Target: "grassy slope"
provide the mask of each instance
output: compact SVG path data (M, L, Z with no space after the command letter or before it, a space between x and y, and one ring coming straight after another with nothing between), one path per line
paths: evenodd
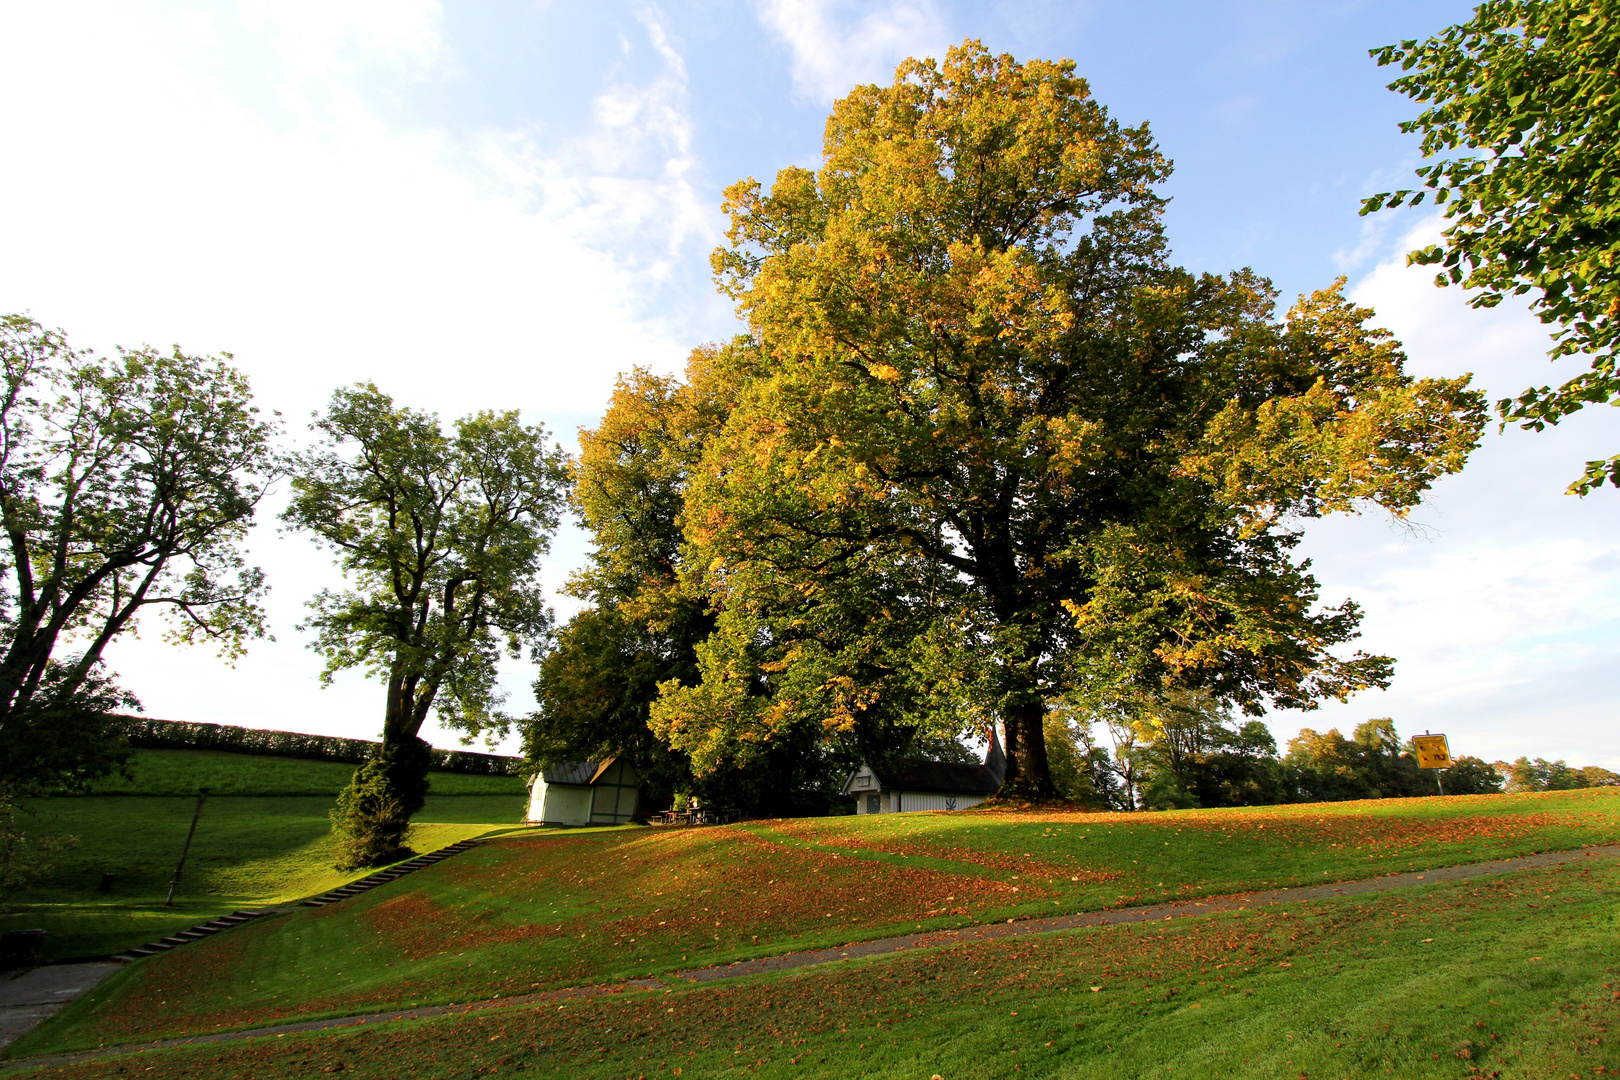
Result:
M261 1024L281 1017L343 1014L387 1007L517 994L936 927L1274 885L1321 882L1620 840L1620 791L1597 791L1152 815L942 814L771 823L697 831L613 830L504 839L335 907L268 920L126 969L27 1040L22 1049L37 1052Z
M137 750L131 760L131 777L112 777L97 783L92 793L155 796L194 796L199 787L208 787L214 795L256 796L335 795L351 780L356 766L337 762L194 750ZM438 795L521 795L527 789L521 776L485 776L434 771L431 775L431 790Z
M78 837L78 845L62 854L51 877L16 900L0 918L0 929L39 927L47 930L46 961L103 955L130 948L239 907L267 906L324 891L356 876L332 869L329 810L335 793L353 772L353 767L335 763L200 751L141 751L135 756L134 783L124 785L127 793L29 800L28 831ZM418 817L417 849L429 850L521 820L526 797L520 779L436 773L428 805ZM151 793L174 790L194 792L199 785L234 794L213 795L206 803L174 908L162 902L195 809L195 796L166 797ZM115 877L110 893L98 892L103 873Z
M508 1074L602 1078L687 1076L942 1078L1059 1077L1116 1080L1144 1077L1546 1077L1587 1076L1616 1064L1607 1030L1620 1021L1620 973L1614 951L1620 863L1605 861L1388 895L1193 919L1171 924L1091 930L915 953L792 974L397 1024L103 1059L29 1074L74 1080L123 1075L277 1080L325 1072L358 1078Z

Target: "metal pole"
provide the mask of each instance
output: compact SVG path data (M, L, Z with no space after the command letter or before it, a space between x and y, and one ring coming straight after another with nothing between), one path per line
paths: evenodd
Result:
M1439 793L1442 797L1445 794L1442 781L1442 774L1443 770L1436 769L1435 772Z
M198 799L191 824L180 859L170 883L165 906L172 906L176 890L181 877L190 846L195 834L202 807L210 790L209 788L199 788Z

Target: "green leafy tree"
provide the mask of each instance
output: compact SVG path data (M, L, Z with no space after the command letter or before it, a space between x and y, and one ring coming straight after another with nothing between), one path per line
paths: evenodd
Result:
M702 399L714 386L700 377L710 350L700 350L691 358L689 383L637 369L619 380L605 415L595 429L580 431L580 454L573 468L572 501L594 541L589 563L569 581L566 592L592 605L574 616L558 633L555 647L543 658L534 690L540 707L525 725L525 754L538 765L625 756L634 763L644 781L643 799L649 806L694 791L690 760L658 739L648 726L649 707L664 682L697 682L696 646L710 634L714 624L701 591L684 588L681 520L686 478L717 415L724 416L724 403ZM721 792L701 793L718 803L731 802Z
M567 460L542 427L523 425L516 412L481 412L458 420L447 434L435 415L399 406L373 384L336 390L326 415L315 423L323 445L296 458L292 499L283 519L332 550L351 584L346 590L324 590L312 600L306 627L315 631L314 648L327 658L322 681L355 666L382 677L386 685L381 750L359 770L333 816L344 843L340 859L347 867L372 864L396 856L404 845L409 819L425 802L430 749L418 734L430 714L469 737L510 730L496 678L502 651L515 658L545 642L552 623L537 576L562 506Z
M1305 727L1289 745L1289 753L1284 762L1289 771L1295 798L1306 801L1436 796L1441 793L1434 771L1420 768L1411 740L1402 741L1391 718L1374 718L1359 724L1348 740L1334 728L1324 734ZM1444 794L1484 794L1501 791L1503 780L1497 769L1475 757L1459 757L1443 775Z
M1435 282L1473 289L1470 305L1488 309L1510 294L1532 294L1532 306L1543 322L1555 325L1553 356L1590 355L1590 368L1559 386L1533 387L1497 405L1503 419L1538 431L1593 403L1620 403L1616 348L1620 325L1620 169L1613 150L1620 139L1620 7L1610 0L1486 0L1474 9L1473 18L1422 41L1410 40L1372 50L1379 65L1398 65L1406 72L1388 87L1426 106L1402 131L1422 133L1422 153L1435 161L1418 169L1423 189L1384 193L1367 198L1361 212L1422 203L1431 193L1449 221L1441 243L1413 252L1408 262L1441 267ZM1620 485L1620 455L1590 462L1569 491L1584 494L1606 483Z
M860 86L833 107L820 170L783 169L768 192L750 179L727 189L730 242L713 264L751 330L734 351L736 400L688 485L684 529L717 613L716 631L698 651L701 682L660 697L651 720L701 763L821 723L831 738L882 712L888 725L963 731L1002 721L1013 789L1040 798L1053 793L1043 734L1048 701L1067 695L1198 690L1257 714L1269 704L1301 708L1387 681L1389 659L1333 651L1357 634L1354 604L1318 611L1315 579L1293 556L1299 519L1374 504L1402 514L1437 476L1460 468L1479 435L1483 405L1462 379L1411 380L1396 345L1333 288L1304 299L1280 322L1271 286L1250 272L1198 277L1168 265L1157 186L1170 170L1145 127L1125 128L1109 118L1068 62L1017 61L966 42L943 63L906 61L890 87Z
M722 753L695 766L682 732L650 725L651 706L664 692L674 695L701 682L699 655L717 625L700 565L692 565L683 529L688 481L708 441L726 418L735 389L736 349L701 348L692 353L684 381L636 370L621 379L601 423L580 435L581 452L574 470L573 501L594 540L590 563L569 582L568 592L592 605L569 620L543 662L535 688L540 707L526 726L526 753L538 764L626 755L642 773L648 803L695 795L706 803L771 814L824 812L837 802L843 777L863 759L950 755L962 750L953 740L930 740L916 729L854 732L829 740L819 723L800 724L750 753ZM774 691L768 677L750 688L761 699Z
M1142 804L1149 809L1273 804L1287 800L1274 738L1265 724L1255 719L1240 724L1229 709L1204 694L1182 692L1141 705L1135 725L1141 737L1139 756L1143 767Z
M1587 766L1580 769L1579 771L1584 782L1581 786L1586 787L1611 787L1620 786L1620 775L1613 771L1596 766Z
M1130 810L1136 808L1127 795L1123 773L1106 748L1097 742L1094 733L1095 719L1091 713L1069 702L1059 702L1048 712L1045 722L1045 739L1054 786L1061 797L1092 807L1117 810Z
M1473 755L1454 758L1453 765L1444 771L1444 783L1447 794L1456 795L1494 794L1503 792L1505 780L1496 767Z
M143 348L108 358L70 347L63 336L22 315L0 317L0 515L5 531L0 563L0 783L42 788L77 787L117 766L123 746L108 730L104 714L138 706L99 669L103 651L114 639L137 628L139 614L155 607L171 616L167 639L177 642L212 641L228 660L241 655L250 639L263 636L263 574L245 562L242 543L278 461L271 445L276 426L257 415L245 377L222 358Z
M1285 764L1289 767L1296 800L1302 801L1336 801L1375 798L1381 794L1366 765L1366 747L1352 739L1347 739L1335 728L1323 733L1307 727L1289 742Z
M1581 768L1571 767L1563 759L1552 761L1542 758L1521 757L1511 763L1497 762L1495 768L1506 776L1506 791L1516 792L1571 790L1592 787L1620 786L1620 776L1609 770L1594 766Z
M1407 797L1439 794L1439 788L1432 773L1419 768L1415 751L1409 740L1404 743L1400 740L1392 719L1387 717L1368 720L1357 726L1352 737L1361 751L1361 768L1369 783L1380 797Z

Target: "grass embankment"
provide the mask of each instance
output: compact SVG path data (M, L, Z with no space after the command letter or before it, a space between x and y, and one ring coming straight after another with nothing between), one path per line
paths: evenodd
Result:
M326 890L360 875L334 871L329 809L354 768L336 763L198 751L142 751L135 757L133 782L121 782L124 793L28 800L23 825L30 833L75 836L79 844L61 853L51 876L14 901L0 920L0 929L35 927L47 930L45 962L116 953L238 908L274 905ZM427 807L418 816L417 850L429 850L521 820L525 798L521 779L436 773ZM162 903L192 819L198 786L215 788L205 805L173 908ZM112 875L110 892L100 892L103 875Z
M1147 1077L1587 1077L1616 1067L1608 1029L1620 1021L1620 966L1614 951L1620 863L1592 858L1586 864L1364 898L1329 901L1154 925L1088 930L914 953L791 974L410 1022L114 1057L29 1073L71 1080L127 1075L272 1080L329 1073L362 1079L405 1076L536 1075L601 1078L690 1076L942 1078L1071 1077L1106 1080Z
M1620 790L1140 815L963 813L771 822L704 830L627 829L501 839L396 883L325 909L295 912L129 967L20 1044L16 1053L39 1053L405 1006L508 996L933 928L1277 886L1349 879L1620 840Z
M129 777L115 776L96 783L91 795L194 796L200 787L209 787L212 796L336 796L349 782L357 767L347 763L211 751L181 750L136 750L131 759ZM527 789L522 777L436 772L431 773L431 791L438 796L521 796Z

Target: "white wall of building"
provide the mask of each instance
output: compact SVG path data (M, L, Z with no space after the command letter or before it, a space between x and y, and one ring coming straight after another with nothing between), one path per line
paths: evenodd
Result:
M912 791L883 791L879 792L857 792L854 796L857 814L960 810L982 803L988 796L976 794L944 794L936 792ZM876 801L875 809L873 805L874 797Z
M536 777L532 788L527 820L534 823L580 826L589 824L592 806L592 793L590 787L579 785L546 784L543 775Z

